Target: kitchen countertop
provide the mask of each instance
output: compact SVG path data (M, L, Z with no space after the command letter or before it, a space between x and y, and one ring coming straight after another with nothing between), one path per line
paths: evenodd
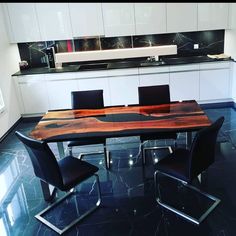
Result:
M22 70L12 75L13 76L29 75L38 74L54 73L77 72L92 71L101 70L120 69L124 68L151 67L175 65L181 65L193 63L212 62L225 61L229 61L233 60L229 58L225 59L214 59L210 58L207 56L193 56L189 57L165 57L167 58L162 57L160 61L136 60L129 60L127 59L123 61L113 62L112 61L106 62L100 62L94 63L96 62L80 65L69 65L65 66L60 69L44 67L40 68L34 68Z

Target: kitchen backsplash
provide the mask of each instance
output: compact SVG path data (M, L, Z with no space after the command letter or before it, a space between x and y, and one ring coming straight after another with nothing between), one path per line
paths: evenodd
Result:
M224 52L224 30L215 30L213 31L202 31L194 32L174 33L164 34L146 35L134 36L112 37L99 37L78 39L58 41L49 41L26 43L18 43L19 52L20 54L21 60L26 60L31 68L36 67L44 67L48 65L47 61L47 57L45 52L46 48L54 46L57 53L58 52L68 52L81 51L100 50L124 48L130 48L154 46L167 45L172 44L176 44L177 48L178 56L191 56L196 55L219 54ZM194 50L194 44L198 44L199 48Z

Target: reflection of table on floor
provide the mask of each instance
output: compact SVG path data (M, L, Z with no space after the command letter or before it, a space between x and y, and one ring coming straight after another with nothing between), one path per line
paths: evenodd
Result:
M98 137L105 138L132 136L143 134L150 134L160 132L187 132L187 143L190 144L192 138L191 136L191 132L209 126L211 123L207 116L199 106L196 101L190 100L192 101L174 102L168 104L149 106L110 107L102 109L65 110L55 111L50 111L46 114L43 117L30 134L31 137L38 140L43 140L47 142L58 142L59 151L62 156L63 150L62 141L76 140Z

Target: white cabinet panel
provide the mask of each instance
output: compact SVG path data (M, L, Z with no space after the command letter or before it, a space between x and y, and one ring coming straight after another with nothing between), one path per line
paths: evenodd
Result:
M104 35L104 32L103 21L101 3L69 3L69 7L71 20L72 27L73 37L92 36Z
M200 100L223 99L231 97L230 92L230 70L228 69L219 69L217 70L206 70L200 71Z
M47 83L47 88L49 99L49 105L50 109L70 109L71 107L71 91L77 91L78 89L78 84L77 80L55 80L49 81L49 80L45 83Z
M49 107L48 106L48 96L46 86L44 79L44 76L40 75L40 76L33 75L35 76L25 76L21 77L25 80L19 82L19 87L21 94L23 102L24 110L24 114L43 113L47 111Z
M33 3L5 3L4 7L6 20L8 28L8 31L10 35L10 41L13 43L27 42L40 41L41 39L40 30L39 32L39 27L36 16L35 4Z
M197 3L167 3L167 32L178 32L193 31L197 31Z
M140 86L149 86L160 85L169 84L169 73L165 73L161 74L144 74L139 76L140 81L139 82Z
M166 31L166 3L135 3L135 19L136 35L151 34L165 33Z
M170 96L172 101L185 100L199 100L199 71L188 71L184 72L170 73Z
M111 101L111 105L120 105L137 104L138 102L138 95L139 79L138 75L131 75L129 76L124 76L110 77L109 80L110 91Z
M116 36L127 36L134 35L135 33L134 9L134 3L102 3L102 7L104 23L105 34L106 38L107 36L111 37Z
M79 90L95 90L102 89L103 91L104 105L107 106L111 105L110 96L109 85L108 78L90 78L88 79L79 79L78 82Z
M229 7L229 3L198 3L198 30L210 30L223 29L227 29L228 27Z
M42 33L42 40L56 40L71 39L72 37L71 23L70 20L68 3L36 3L36 8L38 19L41 35Z

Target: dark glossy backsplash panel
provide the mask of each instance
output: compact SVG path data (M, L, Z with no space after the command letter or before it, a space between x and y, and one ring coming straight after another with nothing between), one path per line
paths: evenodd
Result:
M177 48L178 56L189 56L213 54L219 54L224 52L224 30L216 30L212 31L201 31L195 32L173 33L165 34L145 35L133 36L111 37L106 37L100 38L100 37L76 39L72 40L52 41L41 42L23 43L18 43L19 52L20 54L21 60L26 60L31 68L36 67L44 67L48 65L46 53L45 52L47 47L54 47L56 52L68 52L81 51L102 50L124 48L131 48L142 47L167 45L172 44L176 44ZM198 44L199 48L194 50L194 44Z

